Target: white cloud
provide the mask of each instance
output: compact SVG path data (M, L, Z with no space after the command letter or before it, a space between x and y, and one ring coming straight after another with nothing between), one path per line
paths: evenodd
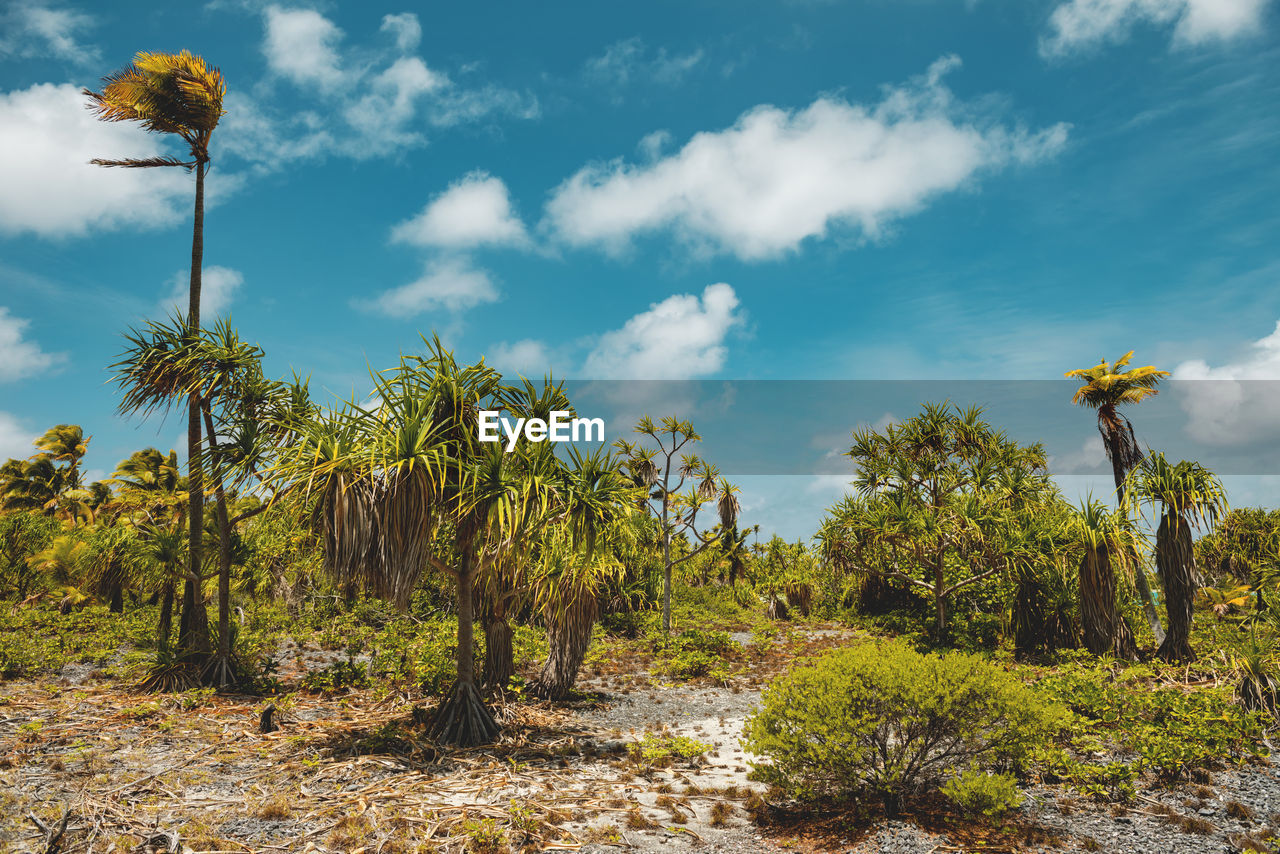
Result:
M1068 0L1054 9L1049 20L1050 33L1041 40L1041 54L1055 56L1108 43L1118 43L1128 38L1134 26L1141 23L1159 26L1174 25L1173 43L1180 46L1191 46L1213 41L1223 41L1258 32L1262 24L1262 13L1269 0Z
M270 69L300 86L317 85L326 91L336 90L346 82L341 68L337 47L343 36L342 31L327 18L312 9L285 9L278 6L269 6L264 11L266 33L262 49Z
M870 108L823 96L806 108L795 112L762 105L744 113L730 129L696 134L678 153L639 166L617 161L584 168L557 187L546 207L549 226L565 241L574 245L599 245L614 251L625 248L633 236L668 229L699 250L733 253L744 259L772 258L797 248L808 238L824 239L833 228L857 229L866 237L878 237L887 224L922 207L932 197L962 187L979 174L1014 162L1031 163L1053 155L1065 145L1067 126L1061 124L1034 132L985 120L956 103L940 79L960 61L950 56L933 64L927 74L905 86L888 90L880 103Z
M93 18L78 11L51 8L39 4L18 2L13 4L0 18L0 56L15 56L25 58L51 57L79 64L93 63L101 54L97 48L84 45L79 40L80 32L92 26Z
M1059 455L1051 455L1048 460L1050 470L1056 475L1077 475L1111 471L1100 434L1085 439L1078 450Z
M556 356L545 342L532 339L523 339L512 343L502 342L490 347L485 356L487 362L503 373L510 373L533 377L542 376L555 368Z
M1189 380L1178 385L1182 407L1188 416L1187 432L1192 438L1215 445L1239 445L1262 439L1280 438L1280 321L1270 335L1252 343L1248 354L1239 361L1214 368L1199 359L1183 362L1173 370L1173 380Z
M130 124L97 121L85 106L86 100L76 85L42 83L23 90L0 93L0 198L0 233L62 238L82 235L93 229L165 225L178 220L190 200L193 180L185 170L174 168L135 169L105 168L90 165L91 158L149 157L173 154L162 143L160 135L148 134Z
M371 301L360 301L355 304L361 308L400 318L417 315L433 309L442 308L456 312L484 303L494 302L499 299L499 293L487 272L470 266L466 260L453 258L428 262L421 277L406 285L384 292Z
M301 109L282 109L269 86L250 96L231 92L219 137L219 147L251 163L260 172L272 172L288 162L337 155L359 160L396 155L428 144L427 130L503 116L532 119L541 113L535 96L492 85L473 87L460 84L412 53L421 41L421 24L413 12L383 16L380 30L394 37L395 47L343 46L344 32L318 11L269 5L264 11L263 52L276 75L298 84Z
M584 375L600 379L680 380L711 374L722 368L727 351L725 340L730 330L744 322L738 310L739 300L729 284L719 283L707 286L701 297L690 294L673 295L628 320L622 328L604 334L586 359Z
M416 216L395 226L392 232L393 241L415 245L451 248L471 248L480 246L523 245L528 239L523 223L513 212L507 187L502 180L478 170L469 174L437 196Z
M0 306L0 381L12 381L27 378L47 369L64 358L61 354L50 354L43 351L37 343L25 339L24 335L31 321L10 315L8 307Z
M13 458L25 459L35 452L32 444L38 436L35 432L26 429L16 417L8 412L0 411L0 462Z
M225 316L233 298L244 282L243 274L235 269L219 266L202 267L201 286L201 323L208 326L207 321ZM160 303L159 310L166 313L172 311L175 307L185 314L189 307L190 281L190 270L183 270L174 274L169 281L169 293Z
M633 82L645 81L668 85L677 85L692 70L702 62L703 53L700 49L686 54L671 54L664 48L660 48L652 57L639 36L611 44L601 55L590 59L585 63L584 73L589 81L616 89L620 89Z
M420 42L422 33L420 22L414 13L402 13L400 14L388 14L383 17L380 30L394 35L397 48L402 51L409 51L415 49Z

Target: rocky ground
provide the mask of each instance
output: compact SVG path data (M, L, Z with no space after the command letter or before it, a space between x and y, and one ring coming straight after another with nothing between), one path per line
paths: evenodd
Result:
M0 683L0 851L47 851L47 836L29 816L55 832L64 814L68 824L60 852L162 851L176 846L191 852L359 852L373 854L435 850L499 850L501 843L531 850L726 852L827 850L911 854L975 851L1225 852L1242 850L1280 818L1280 774L1270 766L1218 771L1209 782L1172 789L1142 788L1134 804L1097 806L1060 787L1033 786L1020 813L1000 828L957 822L953 816L926 810L889 821L871 814L793 816L760 801L763 788L747 779L750 760L740 743L743 723L768 679L801 655L859 639L835 627L794 633L761 644L742 634L732 676L719 683L671 684L652 672L639 644L590 660L580 686L590 699L558 706L514 702L499 709L508 736L493 749L440 754L421 733L420 719L430 706L418 698L367 690L326 697L301 695L283 708L279 732L258 732L261 698L196 695L152 696L123 691L92 668L70 664L55 681ZM684 735L712 746L701 760L656 767L630 758L627 747L650 732Z

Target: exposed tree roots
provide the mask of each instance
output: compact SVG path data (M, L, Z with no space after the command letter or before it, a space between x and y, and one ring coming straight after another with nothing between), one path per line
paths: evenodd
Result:
M428 735L439 744L460 747L473 747L495 742L500 734L500 729L491 712L485 705L474 684L468 681L460 681L455 683L448 696L438 708L428 730Z

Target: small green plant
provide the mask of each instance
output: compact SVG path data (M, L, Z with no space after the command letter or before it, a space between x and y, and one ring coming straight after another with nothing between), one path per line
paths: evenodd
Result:
M1013 776L1005 774L994 774L971 768L952 777L941 788L942 793L954 804L972 817L980 815L993 819L1021 805L1023 797Z
M492 819L486 819L480 822L472 821L463 822L463 832L468 838L466 850L475 854L500 854L508 849L506 835L502 828Z
M711 745L688 737L664 733L646 733L641 741L631 743L628 747L629 755L638 764L656 767L666 767L677 761L689 762L711 750Z
M308 673L303 679L301 685L304 690L319 693L331 693L352 688L362 688L368 685L368 675L364 668L348 658L336 662L324 668Z
M1065 716L1060 706L979 656L960 653L921 655L898 641L864 644L830 653L772 682L747 722L745 747L765 760L753 768L754 778L778 787L785 795L800 800L868 794L880 797L889 813L895 813L903 796L937 783L958 765L974 765L1004 772L1025 767L1033 749L1047 742Z

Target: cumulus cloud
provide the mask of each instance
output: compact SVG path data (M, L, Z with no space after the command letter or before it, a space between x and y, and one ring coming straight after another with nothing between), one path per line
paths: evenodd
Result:
M402 51L409 51L415 49L420 42L422 33L420 22L414 13L402 13L400 14L388 14L383 17L380 30L393 35L398 49Z
M1173 370L1173 379L1193 381L1178 384L1182 407L1188 416L1187 431L1192 438L1214 445L1240 445L1264 439L1280 438L1280 321L1268 336L1252 343L1247 354L1239 361L1215 367L1200 359L1185 361Z
M601 55L589 59L584 66L584 74L588 81L618 90L634 82L650 82L666 85L675 85L703 61L703 52L699 49L686 54L671 54L663 47L652 54L638 36L611 44Z
M225 316L236 293L244 283L243 274L235 269L219 266L202 267L201 286L201 322ZM160 301L159 311L166 313L176 308L185 313L189 307L190 281L190 270L183 270L176 273L170 278L168 295Z
M220 130L220 148L250 162L260 173L276 170L285 162L336 155L360 160L394 155L428 144L427 130L498 117L533 118L541 113L535 96L494 85L468 86L429 66L415 51L421 41L421 24L413 12L383 16L380 30L393 38L394 46L344 46L345 33L319 11L269 5L263 10L264 32L262 50L274 75L298 85L301 108L282 109L269 86L252 96L238 93L228 96L228 113Z
M556 368L557 356L545 342L533 339L523 339L511 343L501 342L490 347L485 356L487 362L503 373L513 373L531 377L542 376Z
M523 222L513 212L507 187L502 180L480 170L469 174L430 201L418 215L395 226L392 232L393 241L415 245L457 249L484 246L522 245L528 241Z
M1100 435L1093 435L1082 442L1078 450L1058 455L1051 455L1049 459L1049 468L1056 475L1075 475L1110 471L1110 467Z
M276 6L271 6L264 10L265 33L262 51L271 70L301 86L318 86L325 91L332 91L345 83L337 47L343 36L342 31L319 12L309 9L286 9Z
M20 420L8 412L0 411L0 462L12 458L25 459L35 452L32 444L38 436L34 431L28 430Z
M601 379L681 380L710 374L722 369L727 352L725 340L730 331L745 320L738 310L739 301L732 287L722 282L707 286L701 296L689 294L673 295L629 319L622 328L604 333L587 357L584 368L584 376Z
M1162 27L1173 26L1174 45L1189 46L1216 41L1223 41L1258 32L1261 28L1263 11L1269 0L1068 0L1054 9L1049 20L1049 32L1041 41L1041 53L1047 56L1058 56L1103 44L1124 42L1136 25L1143 23Z
M834 229L852 230L870 238L880 235L888 224L919 209L933 197L962 187L979 175L1015 163L1032 163L1054 155L1064 146L1069 128L1062 124L1035 131L1005 125L980 116L956 102L941 80L960 60L946 56L910 84L888 90L880 103L868 108L833 97L821 97L805 109L790 111L766 105L746 111L731 128L697 134L676 153L638 165L617 161L587 166L558 186L546 207L548 226L569 245L598 245L615 252L624 248L634 236L668 229L700 251L732 253L745 260L774 257L798 248L805 239L823 239Z
M439 308L457 312L485 303L496 302L499 298L499 292L487 272L473 267L464 259L448 258L427 263L421 276L411 283L384 292L373 300L356 302L358 307L398 318L410 317Z
M42 4L17 2L0 16L0 55L26 58L50 57L79 64L91 63L99 59L100 53L96 47L87 46L80 41L80 34L92 26L93 18L75 10L51 8Z
M0 93L0 197L0 233L14 235L27 233L54 238L78 237L93 229L164 225L176 221L189 203L193 181L185 170L174 168L140 169L108 169L90 165L89 160L98 157L152 157L172 154L158 135L148 134L131 124L100 122L85 107L85 99L76 85L43 83L21 90Z
M47 369L62 360L63 356L44 352L37 343L26 339L25 334L31 321L11 315L7 307L0 306L0 381L12 381L27 378Z

